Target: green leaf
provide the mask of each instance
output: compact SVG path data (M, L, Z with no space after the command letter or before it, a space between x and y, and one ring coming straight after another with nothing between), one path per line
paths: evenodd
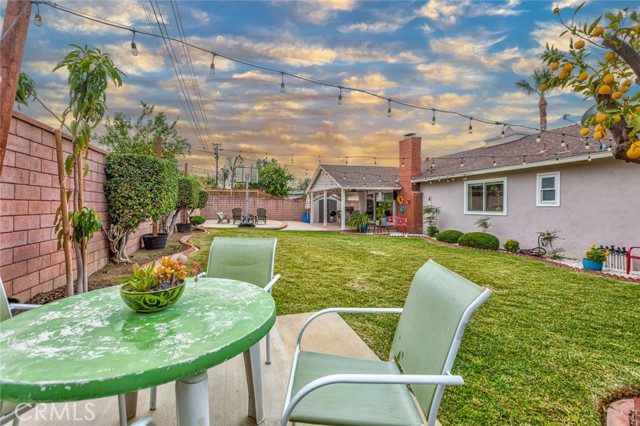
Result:
M586 1L582 3L574 9L573 16L576 16L577 14L580 10L586 3Z
M597 26L602 18L602 16L600 16L594 20L589 27L588 32L590 35L593 31Z
M76 156L72 154L68 156L65 161L65 171L68 177L69 176L72 174L73 169L73 165L75 161Z

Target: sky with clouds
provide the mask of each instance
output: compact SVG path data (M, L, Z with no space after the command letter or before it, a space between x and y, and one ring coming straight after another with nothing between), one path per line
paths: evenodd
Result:
M284 72L340 86L361 88L380 96L497 121L538 127L538 98L520 93L513 83L529 76L534 68L541 65L539 57L546 43L562 46L566 41L557 37L562 30L551 8L556 4L569 9L579 1L453 1L449 0L399 1L315 0L299 1L175 1L135 0L60 1L59 5L141 31L167 34L205 49ZM283 75L215 57L215 74L210 74L211 54L173 44L172 51L177 65L162 53L165 42L139 33L135 37L139 56L131 55L132 32L83 19L41 4L42 27L30 24L22 67L36 81L39 98L54 112L62 113L67 99L66 71L51 71L70 49L69 43L84 44L107 51L127 77L122 88L108 90L109 116L119 111L137 118L142 100L165 112L194 147L186 160L196 173L213 172L212 144L221 143L221 167L228 157L241 152L247 163L266 157L276 159L300 179L312 174L320 161L329 164L355 164L397 165L397 143L405 133L414 132L423 137L422 156L438 156L481 146L483 139L501 134L501 128L474 122L473 133L468 133L469 121L461 117L438 115L436 126L431 124L432 112L392 104L391 118L387 116L388 101L360 93L344 91L342 105L337 104L339 89L309 83L284 75L285 93L280 92ZM562 114L577 121L590 104L569 91L548 94L549 128L570 124ZM635 1L589 1L579 14L585 22L615 7L639 7ZM36 104L20 111L57 128L56 119ZM0 9L3 16L7 0L0 0ZM175 69L184 77L176 78Z

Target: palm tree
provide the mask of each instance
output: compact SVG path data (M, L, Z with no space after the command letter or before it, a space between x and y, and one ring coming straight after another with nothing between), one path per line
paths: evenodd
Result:
M515 85L528 95L534 93L538 94L540 98L538 103L539 107L540 123L540 131L542 132L546 131L547 125L547 102L545 98L545 90L541 90L541 86L548 81L551 76L551 71L547 68L543 68L539 69L534 69L532 76L533 82L533 86L530 81L523 79L515 83Z

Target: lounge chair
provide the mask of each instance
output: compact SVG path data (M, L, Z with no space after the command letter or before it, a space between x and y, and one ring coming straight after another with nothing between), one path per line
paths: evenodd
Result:
M255 223L257 224L262 220L266 225L267 219L267 213L266 209L262 208L258 208L257 211L256 219Z
M225 220L227 224L229 224L231 220L226 214L221 211L216 211L216 214L218 218L218 224L223 223Z
M242 209L240 208L233 208L232 211L232 216L233 224L235 224L237 220L238 221L242 222Z
M465 329L471 315L490 295L491 291L478 286L430 260L415 275L403 308L340 308L326 309L311 316L302 327L297 340L281 424L286 426L289 421L298 423L330 425L423 425L422 414L426 419L429 426L435 426L438 409L446 385L464 385L462 377L450 373ZM302 335L309 324L320 315L333 312L358 313L394 313L400 316L393 341L391 361L378 361L305 351L301 349Z

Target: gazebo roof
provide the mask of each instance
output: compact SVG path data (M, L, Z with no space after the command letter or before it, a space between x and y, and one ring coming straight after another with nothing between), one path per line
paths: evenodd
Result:
M399 172L399 167L365 166L333 165L321 164L316 171L307 190L307 193L323 190L361 190L384 191L400 190L401 187L398 182Z

